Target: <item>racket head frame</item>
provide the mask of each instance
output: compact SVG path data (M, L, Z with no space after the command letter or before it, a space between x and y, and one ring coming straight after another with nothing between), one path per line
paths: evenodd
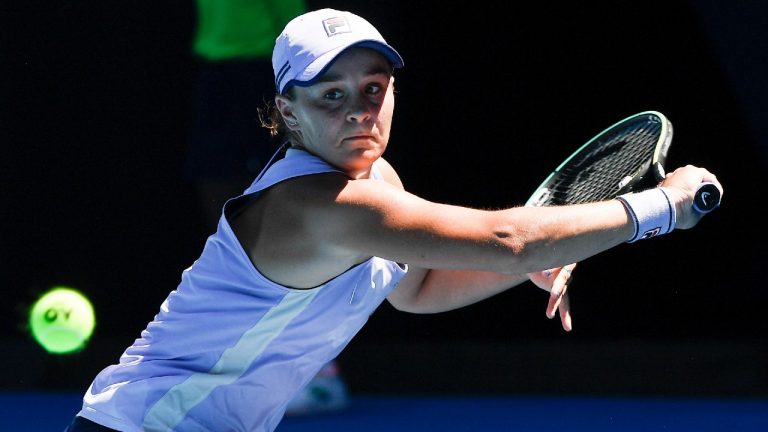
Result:
M658 123L658 137L655 143L651 157L625 174L610 196L601 197L600 199L607 199L645 187L661 181L665 176L664 166L673 135L672 124L666 116L658 111L649 110L638 113L620 120L602 131L580 147L561 163L539 186L526 202L525 206L537 206L567 204L571 202L557 202L552 196L550 188L555 182L575 160L584 156L585 152L600 144L600 141L631 125L639 122Z

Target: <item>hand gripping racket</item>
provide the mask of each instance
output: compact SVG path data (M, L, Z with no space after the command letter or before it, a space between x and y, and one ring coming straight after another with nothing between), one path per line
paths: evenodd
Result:
M527 201L526 206L547 206L584 203L612 199L622 194L641 191L656 186L665 176L664 165L673 135L672 124L661 112L645 111L623 119L598 134L574 152L545 179ZM706 213L716 208L720 202L720 191L714 184L705 182L699 187L694 200L693 208L702 213Z

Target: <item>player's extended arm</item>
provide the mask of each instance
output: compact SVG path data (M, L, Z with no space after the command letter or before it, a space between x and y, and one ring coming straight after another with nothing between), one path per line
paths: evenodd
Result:
M478 302L502 292L530 279L537 286L549 292L550 296L546 311L548 317L553 318L558 309L564 329L569 332L572 328L567 290L571 272L576 264L572 264L567 266L523 275L508 275L500 273L462 270L410 268L408 273L387 299L398 310L414 313L437 313L455 309Z

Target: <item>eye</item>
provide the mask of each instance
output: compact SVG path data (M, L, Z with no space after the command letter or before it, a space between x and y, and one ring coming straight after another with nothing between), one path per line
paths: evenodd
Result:
M366 86L366 91L368 94L372 94L374 95L379 93L383 90L384 86L379 83L371 83Z
M343 93L341 90L337 89L327 90L323 95L324 100L325 99L332 100L337 100L343 97Z

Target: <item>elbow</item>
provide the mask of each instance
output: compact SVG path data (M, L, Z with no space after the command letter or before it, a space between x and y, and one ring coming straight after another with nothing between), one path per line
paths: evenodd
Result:
M526 235L526 233L510 233L497 233L497 237L502 246L500 248L503 252L499 268L497 269L500 273L511 274L522 274L540 270L552 267L557 260L557 248L553 246L552 242L545 238L535 238L531 235Z

